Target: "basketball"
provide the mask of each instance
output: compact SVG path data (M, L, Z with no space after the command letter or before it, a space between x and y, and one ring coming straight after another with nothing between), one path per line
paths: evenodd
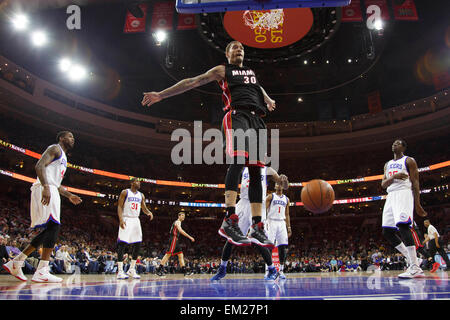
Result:
M316 213L322 213L328 211L332 207L335 197L334 191L330 184L323 180L319 179L315 179L310 181L302 188L301 195L301 200L307 210Z

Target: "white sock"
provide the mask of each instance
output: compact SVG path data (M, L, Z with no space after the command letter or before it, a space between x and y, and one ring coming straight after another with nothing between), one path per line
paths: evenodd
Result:
M22 252L14 258L14 261L17 262L21 262L26 260L27 256L28 255L26 255Z
M411 265L414 264L417 266L419 266L418 264L418 260L415 245L412 246L410 246L406 247L408 251L410 258Z
M130 267L130 269L135 269L136 261L137 260L131 260Z
M43 268L48 267L49 263L49 261L44 260L40 260L39 264L38 265L37 270L39 270Z
M284 269L284 265L280 265L280 268L279 269L281 273Z
M229 261L225 261L221 260L221 266L222 266L226 267L228 262Z
M406 257L407 261L407 263L411 265L411 259L409 255L408 249L407 248L404 244L403 242L394 248L396 249Z
M118 272L123 272L123 261L119 262L118 263Z

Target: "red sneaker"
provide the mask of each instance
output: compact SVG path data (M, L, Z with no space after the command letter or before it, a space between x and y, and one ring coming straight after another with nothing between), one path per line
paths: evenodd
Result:
M440 266L440 264L436 262L435 262L432 267L432 270L429 272L433 273L437 271Z

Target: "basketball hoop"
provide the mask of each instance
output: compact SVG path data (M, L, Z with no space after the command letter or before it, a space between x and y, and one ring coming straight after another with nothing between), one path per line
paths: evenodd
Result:
M262 29L269 31L273 29L277 29L279 25L282 25L284 20L284 13L283 9L273 9L268 12L259 11L255 10L246 10L243 15L243 18L246 25L253 29L257 28Z

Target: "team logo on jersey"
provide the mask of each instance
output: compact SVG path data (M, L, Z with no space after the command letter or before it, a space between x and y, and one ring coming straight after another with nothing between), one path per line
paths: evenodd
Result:
M281 200L275 200L271 203L273 203L273 205L277 205L286 206L286 202Z
M67 168L67 160L64 158L62 158L61 161L61 165L62 165Z
M392 169L402 169L403 167L404 166L400 163L393 163L389 165L389 168Z
M137 197L130 197L126 200L129 202L141 202L141 199Z

